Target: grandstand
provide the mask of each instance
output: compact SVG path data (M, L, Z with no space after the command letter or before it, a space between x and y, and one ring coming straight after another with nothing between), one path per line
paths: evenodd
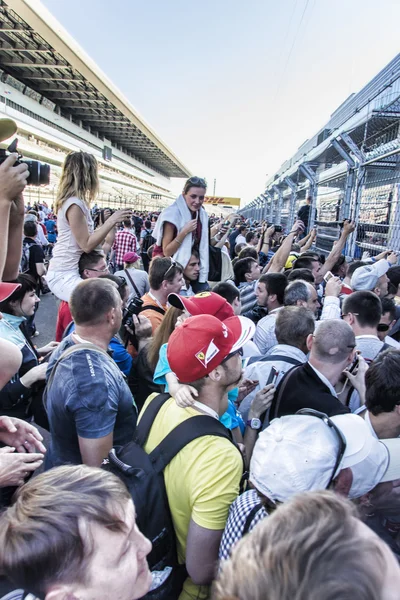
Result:
M18 126L18 148L24 156L52 164L50 185L38 187L28 186L25 193L25 202L45 201L50 207L54 200L63 161L69 151L83 150L94 154L99 162L100 190L98 205L116 207L130 206L139 210L158 210L166 206L174 196L170 193L170 177L190 177L190 172L147 124L118 90L76 43L40 2L27 0L0 0L0 117L6 116L15 120Z
M311 227L314 220L316 207L317 247L327 253L340 232L340 225L346 217L356 220L357 227L346 249L350 256L358 258L365 249L373 256L386 248L400 249L400 53L357 94L353 94L334 112L326 125L297 150L266 183L266 190L241 211L244 216L261 219L291 227L299 208L306 198L311 198Z

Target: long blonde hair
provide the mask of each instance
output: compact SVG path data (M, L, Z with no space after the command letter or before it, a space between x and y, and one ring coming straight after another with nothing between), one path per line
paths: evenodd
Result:
M64 163L57 194L55 205L56 214L62 206L63 202L69 198L76 197L82 200L89 206L91 202L95 199L99 189L98 164L96 159L92 154L83 152L72 152L67 155Z

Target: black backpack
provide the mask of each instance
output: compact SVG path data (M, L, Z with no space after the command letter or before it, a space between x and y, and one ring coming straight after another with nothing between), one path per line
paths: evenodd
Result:
M187 575L185 565L178 565L176 547L176 537L172 522L164 480L163 471L173 458L190 442L205 435L211 435L226 438L237 447L229 432L219 421L208 415L193 417L175 427L151 453L147 454L143 449L154 421L160 409L169 398L169 394L163 393L155 397L145 410L137 427L134 440L123 447L112 449L102 467L115 474L126 484L135 505L138 528L152 543L152 550L148 557L150 571L163 571L168 567L172 568L162 585L147 594L144 598L155 600L177 600Z
M156 239L153 236L151 231L147 230L146 231L146 235L144 236L142 244L141 253L147 253L148 249L154 244L156 243Z

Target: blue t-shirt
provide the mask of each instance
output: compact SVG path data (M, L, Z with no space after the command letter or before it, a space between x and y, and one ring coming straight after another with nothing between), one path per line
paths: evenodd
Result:
M99 352L83 349L69 356L58 365L51 387L47 394L47 409L52 437L46 463L48 467L69 463L78 464L82 463L78 438L97 439L104 437L113 432L113 442L114 446L123 445L132 440L136 426L137 412L131 393L120 370L115 363ZM50 358L47 373L48 379L52 367L62 352L75 343L69 335L61 343Z
M236 409L235 402L238 396L238 387L228 392L228 406L227 410L220 418L220 422L227 428L231 430L239 426L243 436L245 429L245 424L240 414ZM168 384L166 380L166 374L171 372L167 357L167 344L163 344L160 349L158 362L156 366L153 378L154 383L165 386L164 392L168 393L169 391Z

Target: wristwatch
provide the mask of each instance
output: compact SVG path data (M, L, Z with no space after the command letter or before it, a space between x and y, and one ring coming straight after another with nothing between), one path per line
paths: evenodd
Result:
M246 425L250 427L251 429L255 430L259 430L261 429L262 423L260 419L258 418L253 418L248 420L247 419Z

